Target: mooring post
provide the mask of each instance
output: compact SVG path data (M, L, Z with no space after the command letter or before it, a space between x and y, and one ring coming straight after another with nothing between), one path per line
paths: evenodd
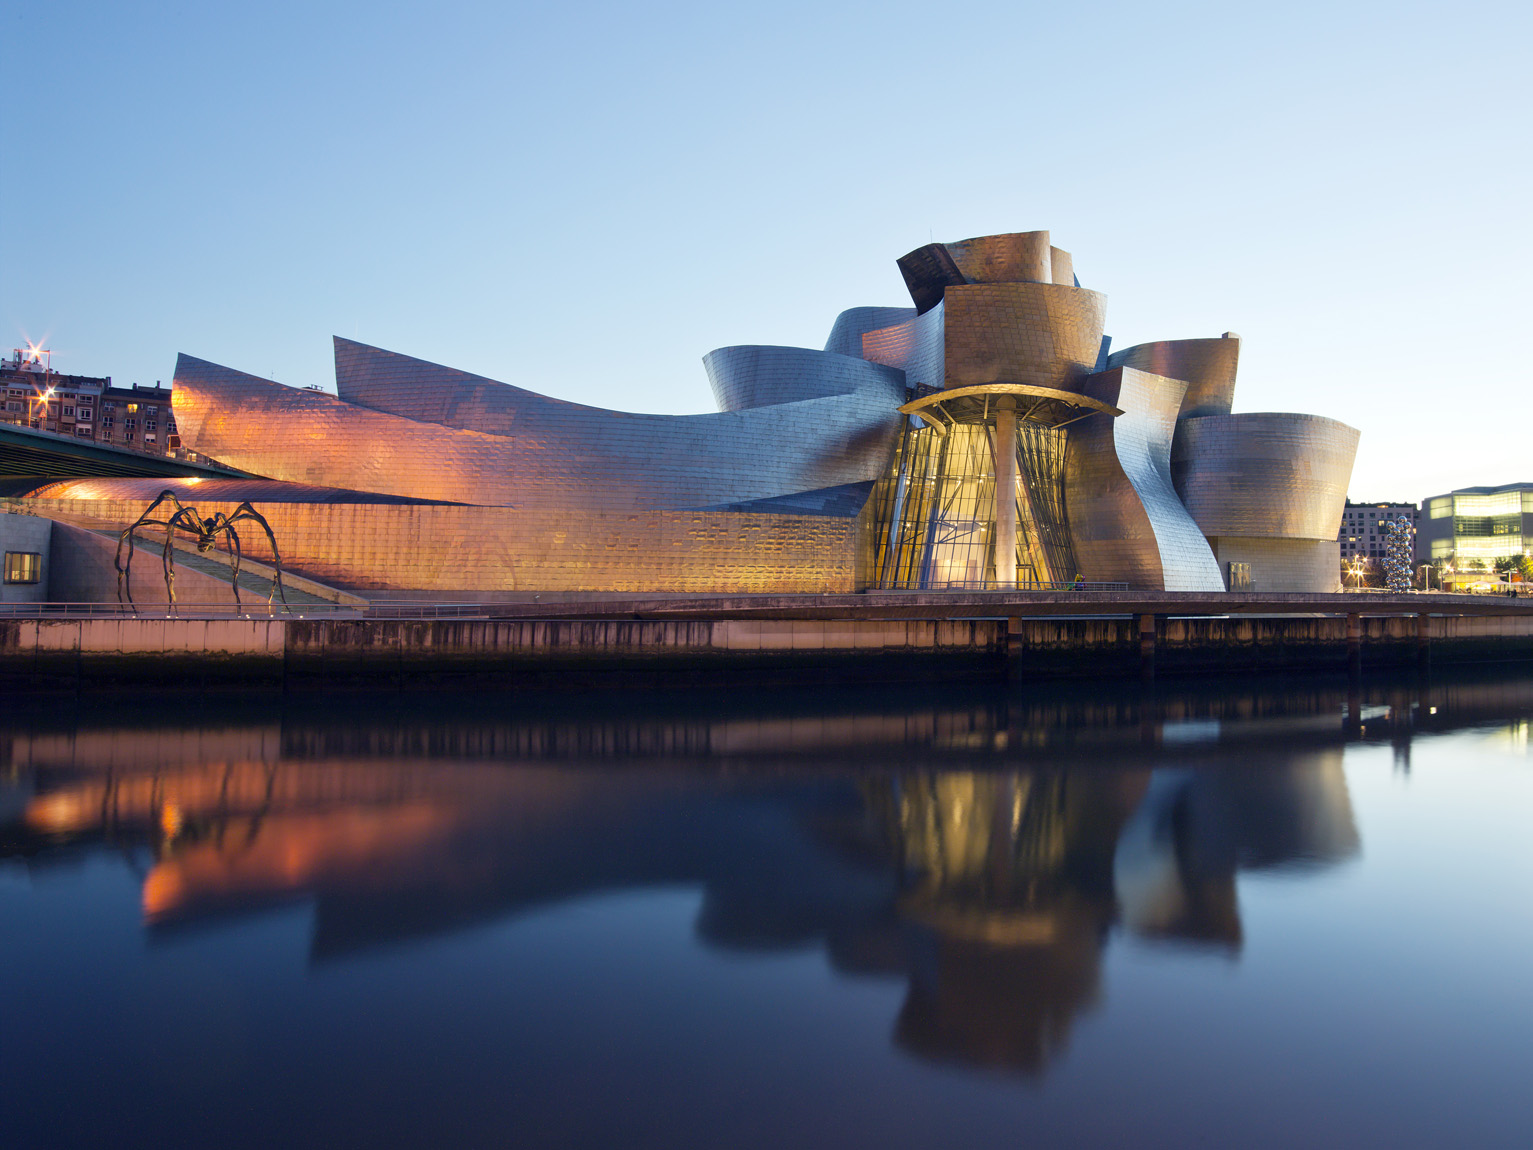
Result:
M1156 638L1156 617L1152 614L1140 614L1139 620L1140 656L1141 674L1144 679L1153 679L1155 674Z
M1022 677L1021 666L1021 658L1024 648L1023 620L1015 616L1009 616L1006 621L1006 637L1005 650L1007 679L1014 681Z
M1346 623L1346 635L1348 666L1349 676L1359 676L1361 672L1361 651L1362 639L1361 616L1357 613L1348 613Z

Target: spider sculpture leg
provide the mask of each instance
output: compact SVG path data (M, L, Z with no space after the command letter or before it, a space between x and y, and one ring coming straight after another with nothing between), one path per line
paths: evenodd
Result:
M288 605L282 580L280 554L274 533L265 518L247 501L239 505L226 522L230 524L242 518L253 518L265 531L272 549L275 572L273 587L268 597L268 606L279 593L285 606Z
M196 507L183 507L170 517L170 523L167 529L167 543L162 557L165 565L167 586L170 604L174 605L174 568L173 529L179 529L195 535L201 535L200 520Z
M239 536L227 519L220 512L217 517L220 522L217 529L227 533L230 540L230 550L232 557L232 584L234 596L237 606L241 603L238 586L238 581L242 556L242 551Z
M153 512L168 499L174 506L176 511L169 517L171 521L185 510L172 490L165 489L155 498L142 515L121 534L114 562L118 575L118 600L123 603L126 594L126 601L130 606L134 605L131 592L131 562L134 552L134 532L141 526L166 524L169 532L169 522L153 519ZM126 566L121 560L124 541L128 546L128 558Z

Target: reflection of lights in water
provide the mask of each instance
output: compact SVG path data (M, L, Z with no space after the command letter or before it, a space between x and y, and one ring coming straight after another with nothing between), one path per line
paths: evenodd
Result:
M1162 727L1162 742L1166 744L1179 745L1209 743L1218 742L1221 726L1218 719L1212 720L1185 720L1165 722Z
M181 809L175 803L166 803L162 808L160 815L160 827L166 839L174 839L180 834L183 824L183 815Z
M29 805L26 815L26 822L32 827L54 833L76 830L89 824L96 817L96 812L90 809L74 795L67 793L59 793L40 797Z
M1515 753L1528 754L1530 737L1533 732L1533 721L1524 719L1512 721L1505 726L1487 732L1484 736L1486 742L1499 748Z
M1504 743L1510 750L1524 754L1528 752L1530 729L1533 725L1527 720L1521 720L1512 723L1502 730L1497 732L1493 737L1493 741Z

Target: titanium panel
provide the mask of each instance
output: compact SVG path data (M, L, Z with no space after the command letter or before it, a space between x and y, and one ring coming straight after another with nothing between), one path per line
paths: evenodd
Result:
M863 355L868 361L901 369L910 387L926 386L941 387L945 376L944 351L945 303L938 303L933 309L892 327L867 333L863 337Z
M15 493L15 497L58 499L142 499L147 503L166 490L171 490L182 503L217 502L277 502L323 504L441 504L437 501L415 499L379 493L352 491L265 479L135 478L80 478L53 482Z
M1218 592L1225 589L1219 566L1202 533L1177 497L1170 475L1170 451L1176 413L1186 392L1186 383L1123 367L1088 377L1080 388L1084 393L1124 410L1117 419L1098 413L1070 426L1065 469L1066 506L1077 560L1087 580L1125 581L1135 588Z
M876 480L888 464L901 418L895 409L905 396L901 373L864 362L810 352L860 375L861 385L852 393L736 412L691 416L634 415L570 404L403 356L369 349L367 374L350 373L346 389L415 417L374 410L321 393L291 388L184 355L178 360L174 403L183 441L199 453L224 461L244 460L243 469L285 481L482 505L545 503L570 508L687 508L741 502ZM431 415L502 429L496 434L424 423Z
M1249 567L1252 591L1328 593L1341 591L1340 568L1341 560L1339 543L1334 540L1255 538L1224 536L1208 540L1222 571L1227 577L1230 562L1245 563Z
M1244 413L1187 419L1179 423L1172 455L1172 476L1182 501L1205 536L1337 540L1360 432L1338 421L1311 415L1281 413Z
M566 508L544 505L523 508L384 504L347 505L267 502L256 504L277 537L285 569L354 592L482 593L544 591L804 593L847 593L856 589L857 520L841 517L670 510L627 512L589 507L572 516ZM144 510L144 500L135 497L28 500L35 514L88 528L124 528ZM264 532L241 536L247 555L258 561L272 561ZM232 512L237 504L210 500L197 504L203 513Z
M1227 335L1220 338L1161 341L1136 345L1110 355L1107 362L1107 368L1127 367L1188 382L1189 386L1178 418L1230 414L1238 366L1240 341L1238 336Z
M1079 286L1074 273L1072 254L1061 249L1050 247L1050 260L1053 283L1068 286Z
M734 411L850 394L879 375L863 358L793 347L746 345L715 349L702 358L710 386L721 411Z
M924 314L942 302L945 288L966 282L944 244L932 243L900 257L897 263L919 314Z
M948 289L944 303L944 387L956 387L1002 382L1030 384L1064 390L1079 390L1078 384L1095 366L1104 329L1106 296L1088 290L1047 283L971 284Z
M901 324L914 319L917 314L916 308L896 307L859 307L846 310L839 314L824 347L824 351L859 358L863 357L863 336L868 333Z
M1057 282L1052 269L1052 249L1048 230L970 238L943 244L967 284L1033 283L1046 284Z

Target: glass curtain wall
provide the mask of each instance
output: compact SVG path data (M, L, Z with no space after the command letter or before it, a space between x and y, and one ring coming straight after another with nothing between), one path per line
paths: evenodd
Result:
M888 589L984 588L996 582L994 427L987 424L954 424L941 431L927 426L911 427L908 420L894 461L873 492L875 522L873 587ZM1011 494L1017 506L1016 580L1019 587L1068 582L1076 573L1069 543L1063 488L1065 432L1030 423L1021 423L1014 448L1018 461L1019 490Z

